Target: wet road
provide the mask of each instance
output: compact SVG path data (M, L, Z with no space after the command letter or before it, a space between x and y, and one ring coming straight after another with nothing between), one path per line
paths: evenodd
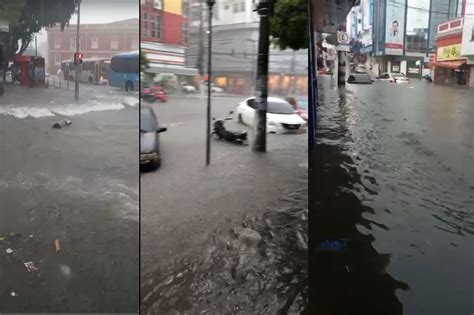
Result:
M70 98L60 93L49 95L38 91L37 95L28 90L16 98L9 94L10 99L17 103L0 104L0 312L136 312L138 308L139 273L138 222L138 108L122 105L116 97L109 98L106 93L94 95L103 102L85 102L73 107L67 105ZM68 110L73 125L62 129L51 129L52 124L62 118L51 114L52 107L56 110ZM24 262L32 262L37 269L30 272L24 267ZM104 111L98 105L105 105L124 109ZM60 251L56 251L54 241L59 240ZM84 114L90 109L91 105L94 112ZM25 114L40 115L34 118ZM56 101L52 105L48 97Z
M309 201L316 209L310 213L313 245L327 239L344 241L341 249L329 251L317 250L311 252L312 280L311 301L322 314L472 314L474 307L474 102L474 90L436 86L415 80L411 86L378 82L370 86L348 86L340 92L328 77L320 77L321 102L318 112L318 142L310 178L312 194Z
M192 314L204 312L219 314L275 314L280 310L303 308L306 304L307 276L307 134L285 135L268 135L268 154L253 154L250 148L213 140L211 165L205 168L205 101L197 98L172 96L169 102L153 104L160 123L168 127L168 131L160 135L163 167L156 171L143 171L141 175L141 243L142 313L147 314ZM219 118L236 107L239 98L218 98L213 100L213 113ZM235 130L246 129L243 125L230 121L228 127Z

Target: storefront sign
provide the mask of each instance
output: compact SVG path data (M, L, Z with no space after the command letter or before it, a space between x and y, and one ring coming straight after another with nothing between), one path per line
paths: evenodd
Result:
M461 56L461 44L457 44L455 45L451 45L437 48L437 61L445 61L452 60L463 59Z
M419 68L408 68L408 73L413 74L419 74L420 70Z
M400 70L400 66L397 65L393 65L392 68L392 72L394 72L398 73Z
M394 0L387 0L386 14L385 37L385 53L388 55L403 55L403 39L405 31L404 29L405 11L405 7L400 5Z

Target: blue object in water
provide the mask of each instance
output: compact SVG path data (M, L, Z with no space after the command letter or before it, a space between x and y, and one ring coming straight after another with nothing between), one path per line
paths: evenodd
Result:
M332 240L334 241L329 240L325 240L319 244L318 249L320 251L326 251L341 252L346 250L347 246L347 245L346 241L342 240Z

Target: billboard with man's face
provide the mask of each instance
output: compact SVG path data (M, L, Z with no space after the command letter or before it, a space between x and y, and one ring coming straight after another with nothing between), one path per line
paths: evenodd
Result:
M403 55L404 34L405 32L404 27L405 23L405 6L394 0L387 0L386 14L385 37L385 54L390 55Z

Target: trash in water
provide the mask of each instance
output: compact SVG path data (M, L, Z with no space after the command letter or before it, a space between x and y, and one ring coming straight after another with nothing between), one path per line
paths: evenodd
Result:
M341 252L347 249L347 245L346 241L342 240L332 240L334 241L328 240L324 240L326 241L321 242L317 249L320 251L326 251Z
M6 251L7 254L9 254L13 253L13 250L10 248L9 247Z
M63 275L67 278L69 278L71 275L71 268L69 266L65 265L60 265L60 270Z
M0 237L0 241L4 241L6 239L4 237Z
M56 129L59 129L63 127L71 125L73 123L68 119L64 119L58 122L54 123L52 127Z
M35 264L31 261L32 262L25 262L24 264L28 272L30 272L38 270L34 265Z
M18 295L17 293L12 291L10 294L13 298L14 297Z
M60 251L60 244L58 239L57 238L54 242L56 252Z

